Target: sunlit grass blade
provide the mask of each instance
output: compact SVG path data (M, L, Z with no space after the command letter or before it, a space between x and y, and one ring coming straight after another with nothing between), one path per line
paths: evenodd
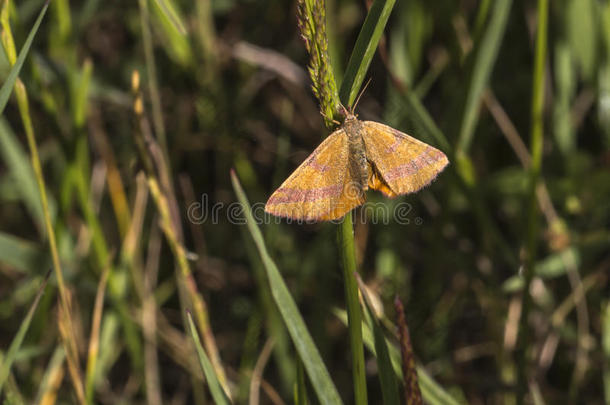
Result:
M49 361L38 387L38 392L36 396L36 400L32 403L41 404L50 404L55 403L58 391L64 378L65 372L64 366L66 357L64 348L60 345L57 345Z
M395 3L395 0L375 0L371 7L356 41L348 63L339 93L340 98L342 102L350 106L355 100L371 61L377 48L380 39Z
M164 48L173 59L178 63L184 66L189 65L193 59L193 52L191 43L188 37L175 25L175 21L168 17L163 8L158 2L153 2L151 10L155 20L158 24L157 27L161 29L155 32L161 33L164 39Z
M176 10L175 6L171 0L154 0L157 5L160 9L165 17L174 27L181 35L186 35L186 30L185 25Z
M197 329L189 312L187 314L189 330L197 351L199 362L206 379L209 389L214 401L218 405L227 405L231 403L227 395L221 386L213 366L210 361L203 348L197 332Z
M11 343L11 344L3 361L0 365L0 393L2 392L2 388L10 372L11 367L20 348L35 312L37 308L48 281L51 271L48 271L29 310L28 311Z
M231 172L231 178L234 190L242 207L248 229L255 243L265 268L275 302L280 312L294 344L304 365L319 400L323 404L342 404L341 400L327 370L300 314L277 267L268 252L261 232L255 222L249 202L234 172Z
M372 329L380 382L384 404L400 404L398 387L390 358L386 340L376 314L373 308L372 301L368 294L365 286L360 277L357 277L360 293L364 299L363 302L367 312L367 318L369 325Z
M21 50L17 59L4 83L0 89L0 115L3 113L13 88L27 56L34 38L44 17L48 7L48 2L46 2L39 14L39 15L26 40Z
M505 31L506 23L510 14L512 0L496 0L494 4L490 21L482 36L480 45L475 57L474 64L471 75L471 80L465 104L459 136L457 150L458 154L466 152L471 144L478 116L481 97L483 92L487 85L498 54L502 39Z

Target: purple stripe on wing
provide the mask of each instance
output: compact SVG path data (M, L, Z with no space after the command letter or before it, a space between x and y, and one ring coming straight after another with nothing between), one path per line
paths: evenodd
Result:
M310 189L281 188L276 191L270 198L267 203L267 206L279 204L302 202L311 202L326 198L337 196L342 192L342 184L332 186Z

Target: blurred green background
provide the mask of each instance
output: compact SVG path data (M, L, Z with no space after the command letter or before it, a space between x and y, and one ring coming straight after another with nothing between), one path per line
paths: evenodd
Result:
M327 134L307 73L309 59L297 27L296 1L200 0L79 1L52 0L19 76L30 100L26 111L13 94L0 120L0 365L52 263L42 207L23 122L32 121L66 286L71 296L71 318L81 370L86 370L86 397L94 403L205 403L211 401L192 353L183 311L198 293L209 313L210 331L235 402L248 403L252 376L270 337L276 342L262 374L260 403L291 403L296 366L294 350L271 299L261 261L239 211L229 174L233 167L252 204L260 205ZM392 302L396 294L403 301L416 359L455 400L476 404L515 403L519 375L527 376L527 403L610 404L610 2L594 0L551 0L544 67L542 167L539 184L532 193L530 170L537 2L488 0L441 1L401 0L396 3L367 76L372 79L357 109L360 118L381 121L445 151L452 162L432 185L416 194L389 200L372 191L367 199L407 211L383 224L355 210L356 257L362 278L377 298L391 336L395 315ZM261 227L268 250L283 275L344 402L353 403L348 332L336 312L345 306L336 224L293 224L267 217ZM54 275L41 299L0 396L5 403L77 403L62 341L57 283ZM339 83L367 11L366 1L326 0L329 53ZM4 1L0 76L4 83L14 62L6 51L8 25L19 52L45 2L38 0ZM158 141L152 160L168 204L178 245L185 248L193 278L185 277L171 241L145 175L148 163L137 155L141 133ZM523 268L533 245L533 274L526 316L529 340L522 356L517 340L523 297ZM368 402L382 403L375 360L367 353ZM139 71L144 114L133 113L132 71ZM100 344L91 366L90 342ZM96 294L106 297L96 308ZM527 214L533 200L536 216Z

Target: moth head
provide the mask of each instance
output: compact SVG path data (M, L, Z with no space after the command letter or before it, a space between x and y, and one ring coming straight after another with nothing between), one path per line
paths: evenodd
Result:
M345 122L350 121L356 120L358 115L354 113L354 107L350 108L349 109L342 105L341 104L339 108L341 113L345 118Z

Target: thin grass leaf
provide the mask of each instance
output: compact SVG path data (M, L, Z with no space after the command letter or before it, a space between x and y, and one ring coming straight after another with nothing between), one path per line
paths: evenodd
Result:
M20 52L16 62L13 66L6 80L0 89L0 114L2 114L11 94L21 69L26 58L34 38L37 32L48 7L48 1L47 1L40 12L38 17L27 38Z
M106 266L100 278L96 295L93 313L87 360L85 380L85 392L88 403L93 403L93 397L96 380L95 371L99 353L99 334L103 311L105 291L111 266Z
M529 314L532 304L532 297L529 293L531 284L534 277L534 271L539 235L539 208L536 194L536 190L541 176L543 139L544 135L543 128L543 121L545 78L544 74L547 49L547 39L549 4L548 0L538 0L538 8L536 42L532 89L530 151L531 161L529 175L527 210L527 224L525 264L523 273L524 285L524 290L522 306L522 311L519 322L517 352L517 379L519 396L518 403L524 403L528 388L527 377L528 361L527 350L529 346L530 331Z
M607 301L602 304L602 314L601 318L602 330L602 345L603 353L605 360L605 365L603 373L603 384L606 404L610 404L610 301Z
M73 102L73 120L76 128L82 128L85 123L86 116L88 109L88 99L90 92L90 85L93 67L91 59L87 58L84 62L81 70L78 74L77 79L73 81L75 87L72 92Z
M2 388L10 372L11 367L20 348L26 333L29 327L34 314L47 284L51 271L48 271L40 287L32 304L12 341L8 351L0 367L0 393L2 392Z
M379 376L383 399L383 404L400 404L398 386L389 353L387 343L377 316L373 308L372 301L361 278L358 275L357 279L361 295L364 298L363 303L368 315L367 318L369 325L372 328Z
M375 0L371 7L356 41L348 63L339 93L341 101L349 106L351 106L355 100L363 81L389 17L396 0Z
M487 27L482 37L481 43L476 56L471 76L471 80L466 100L457 148L458 154L465 153L468 149L471 143L479 113L479 106L482 94L488 83L493 67L495 63L504 33L512 4L512 0L496 0L494 6L491 18Z
M306 370L321 404L341 404L342 402L316 347L296 306L277 267L269 255L261 232L255 222L249 202L234 172L232 170L231 177L234 190L242 207L248 229L255 243L260 255L268 277L273 297L300 357L303 361Z
M209 389L214 401L218 405L227 405L231 403L227 395L220 384L216 373L210 361L203 348L190 312L187 312L187 315L190 333L196 348L200 365L205 376Z

